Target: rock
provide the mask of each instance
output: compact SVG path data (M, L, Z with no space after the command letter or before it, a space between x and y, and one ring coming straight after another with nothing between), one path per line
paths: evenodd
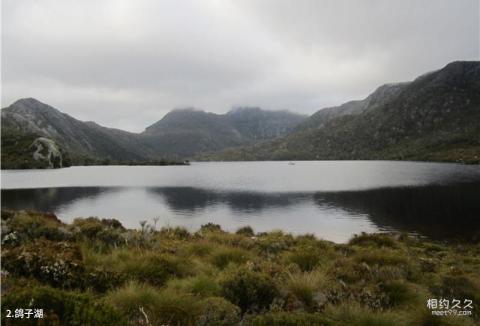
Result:
M59 147L53 140L43 137L38 137L40 138L35 139L30 147L33 151L33 159L36 161L42 161L46 163L48 168L59 168L63 167L63 156L61 151Z

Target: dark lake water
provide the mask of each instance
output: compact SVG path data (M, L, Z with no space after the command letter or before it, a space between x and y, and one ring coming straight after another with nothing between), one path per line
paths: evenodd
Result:
M281 230L297 234L312 233L322 238L339 242L347 241L354 234L362 232L402 231L438 239L470 237L480 232L480 167L454 164L376 161L301 161L292 165L287 162L239 162L195 163L189 166L139 167L115 166L76 167L54 170L2 171L2 208L19 209L31 209L53 212L66 223L77 217L95 216L118 219L127 227L137 228L141 220L153 221L156 216L160 219L157 225L164 226L182 225L194 231L207 222L219 223L224 229L233 231L242 226L250 225L257 231Z

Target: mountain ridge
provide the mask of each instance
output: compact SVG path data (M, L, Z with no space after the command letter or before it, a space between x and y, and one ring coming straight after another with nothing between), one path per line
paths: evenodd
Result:
M74 164L82 164L82 162L103 160L130 161L160 160L165 159L181 160L189 158L202 151L220 150L229 147L250 144L255 140L239 131L234 124L235 120L226 114L217 114L193 109L173 110L158 121L148 127L141 133L133 133L113 128L104 127L93 121L80 121L61 111L49 105L32 98L24 98L16 101L9 106L1 110L2 122L2 139L8 140L11 134L14 138L27 140L34 136L37 138L42 137L52 140L64 151L68 153ZM305 117L289 112L289 118L299 121ZM263 138L270 139L282 133L275 133ZM268 111L267 115L276 116L276 111ZM264 114L265 110L259 110L257 114ZM258 128L269 128L268 124ZM283 116L286 114L282 112L277 114ZM288 125L290 121L282 121ZM287 126L281 130L289 130ZM256 132L261 133L262 129Z
M161 119L149 126L141 133L132 133L118 129L104 127L92 121L80 121L57 109L32 98L21 99L1 110L2 140L2 154L7 154L7 149L24 158L21 149L15 148L17 143L25 147L24 152L32 154L30 146L34 139L41 137L52 140L62 153L67 153L73 164L82 164L82 160L95 160L138 161L168 159L181 160L194 158L201 160L283 160L376 159L448 161L480 163L480 71L480 61L461 61L450 63L441 69L424 74L408 82L385 84L377 88L364 99L351 101L338 106L321 109L309 117L287 111L269 111L254 107L237 107L224 114L218 114L191 108L172 110Z
M296 128L295 132L272 141L245 147L226 150L220 153L205 154L197 158L204 160L291 160L299 159L312 160L390 159L399 160L423 160L480 163L480 61L458 61L449 64L439 70L422 75L410 82L383 85L363 100L348 102L338 107L318 111Z

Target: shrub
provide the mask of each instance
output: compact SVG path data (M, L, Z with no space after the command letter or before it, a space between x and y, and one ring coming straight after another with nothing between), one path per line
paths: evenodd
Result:
M206 223L208 224L201 225L200 229L200 233L209 232L221 232L222 230L220 225L212 223Z
M364 308L354 303L351 303L339 306L328 306L325 310L324 315L326 320L326 324L348 326L378 326L409 325L405 320L403 315L399 315L392 313L388 313L374 312L369 309Z
M233 303L241 308L243 312L248 311L256 311L267 308L272 302L275 297L278 293L277 287L271 277L261 272L255 272L245 267L228 270L223 276L221 283L223 296Z
M2 265L4 269L16 276L33 277L38 280L55 287L84 289L89 288L99 292L103 292L121 283L121 279L117 272L104 270L98 267L89 268L83 263L82 254L79 248L76 244L65 242L55 242L42 239L38 239L26 245L8 249L3 249L2 260Z
M213 252L211 256L211 260L214 265L221 269L225 268L229 263L234 263L238 264L243 263L247 261L249 257L249 253L247 251L237 248L222 247Z
M217 296L221 294L221 288L217 281L213 278L209 276L205 275L201 275L197 276L181 279L173 279L168 282L167 287L173 289L179 290L197 295L204 297L213 296Z
M124 253L123 257L119 257L118 267L122 274L129 278L159 286L163 285L170 277L182 277L192 275L192 264L189 260L169 254L159 254L154 252L146 251L141 252L133 251L135 252Z
M106 301L123 313L125 317L130 323L140 325L192 325L199 314L200 309L196 299L192 296L178 291L172 291L168 289L160 291L153 287L133 282L130 282L123 287L112 292L107 296Z
M240 320L240 309L236 306L223 298L219 297L212 297L204 299L200 303L200 307L199 315L197 319L195 324L199 326L227 326L236 325Z
M43 237L49 240L56 241L61 241L66 240L71 236L63 226L65 225L53 214L51 214L23 211L11 213L12 214L2 213L8 218L2 226L2 243L7 244L10 242L5 239L9 234L13 235L6 239L15 238L15 243L21 243Z
M415 290L407 282L401 281L391 281L381 285L381 289L386 296L387 299L386 306L391 307L408 304L418 304L418 296Z
M370 265L408 265L408 258L402 252L390 250L382 249L376 250L365 250L357 254L355 258L358 262L364 262Z
M369 234L362 232L361 235L356 235L350 240L348 244L351 245L379 247L397 248L398 246L395 240L390 235L384 234Z
M236 231L236 234L240 235L249 236L249 237L254 236L254 230L249 226L245 226L240 228Z
M9 249L3 249L2 258L2 267L9 272L17 276L34 277L53 286L66 287L76 287L81 286L81 278L84 272L84 268L81 259L81 254L78 246L65 242L54 242L43 239L37 239L32 242L22 246Z
M272 232L263 234L259 234L259 236L256 243L262 252L267 255L275 255L290 248L294 244L294 240L293 236L284 233L280 231L276 231Z
M317 301L315 297L321 293L320 290L327 288L328 282L327 277L322 273L318 271L314 272L306 273L298 273L289 275L286 285L286 289L288 293L292 294L297 300L299 300L308 307L312 308L317 304L322 303Z
M45 317L41 321L48 325L107 325L126 325L126 321L122 317L119 312L109 305L98 300L90 294L83 294L55 289L45 286L41 286L13 292L2 296L2 310L8 309L13 310L20 307L25 309L31 307L32 309L39 308L43 309ZM21 320L24 325L36 325L37 319L32 318ZM8 324L9 321L2 312L2 324ZM21 321L15 320L17 322Z
M191 237L191 235L187 229L183 227L178 227L178 226L173 228L171 227L167 227L169 228L163 227L160 231L160 236L175 239L187 239Z
M315 314L300 312L271 312L263 315L253 316L247 317L244 324L250 326L320 326L329 325L325 323L325 318L319 314Z
M90 241L99 241L108 246L118 245L124 242L122 234L125 230L119 221L112 219L99 219L94 217L90 217L85 219L75 219L70 227L76 237L80 239L84 238Z
M475 280L470 277L466 275L448 275L443 277L441 288L435 292L446 298L460 298L474 300L472 301L476 302L480 301L480 283L479 279Z
M214 249L214 245L208 242L204 242L202 239L202 241L190 243L185 246L185 253L190 254L202 257L209 255Z
M292 263L297 264L302 271L311 271L317 266L318 266L321 260L321 255L318 249L314 247L308 246L310 247L301 247L292 252L287 255L287 260Z

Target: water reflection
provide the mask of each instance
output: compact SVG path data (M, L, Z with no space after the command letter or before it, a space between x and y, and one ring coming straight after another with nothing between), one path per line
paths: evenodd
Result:
M279 228L288 232L305 233L314 233L324 238L344 241L354 234L362 231L395 230L417 233L434 238L446 238L471 236L480 231L480 202L479 197L480 183L387 188L356 191L291 193L226 191L212 190L190 187L81 187L2 190L2 208L17 209L31 209L54 212L61 218L68 221L77 216L99 215L105 217L116 217L128 227L138 227L138 221L158 215L163 216L165 223L182 224L196 229L202 224L210 221L221 224L228 229L234 229L239 226L249 224L259 231Z
M211 205L218 205L222 204L226 205L233 211L245 213L255 213L267 209L286 207L298 204L302 201L312 200L314 194L292 193L266 193L233 191L229 192L208 190L199 188L185 187L179 187L175 188L145 188L148 192L159 196L164 199L171 210L180 211L184 210L189 211L195 211L199 209L203 209Z
M70 187L68 188L48 188L26 189L4 190L1 191L2 200L1 205L2 209L8 208L18 210L24 209L29 210L35 210L49 212L57 212L61 206L70 204L82 198L93 198L98 197L106 192L119 191L115 188L89 187Z
M384 188L361 191L352 191L319 193L315 194L315 200L318 205L330 205L344 209L352 213L362 213L367 214L369 219L381 229L394 230L419 233L435 239L458 237L470 237L480 234L480 183L463 183L465 184L435 185L412 187Z

